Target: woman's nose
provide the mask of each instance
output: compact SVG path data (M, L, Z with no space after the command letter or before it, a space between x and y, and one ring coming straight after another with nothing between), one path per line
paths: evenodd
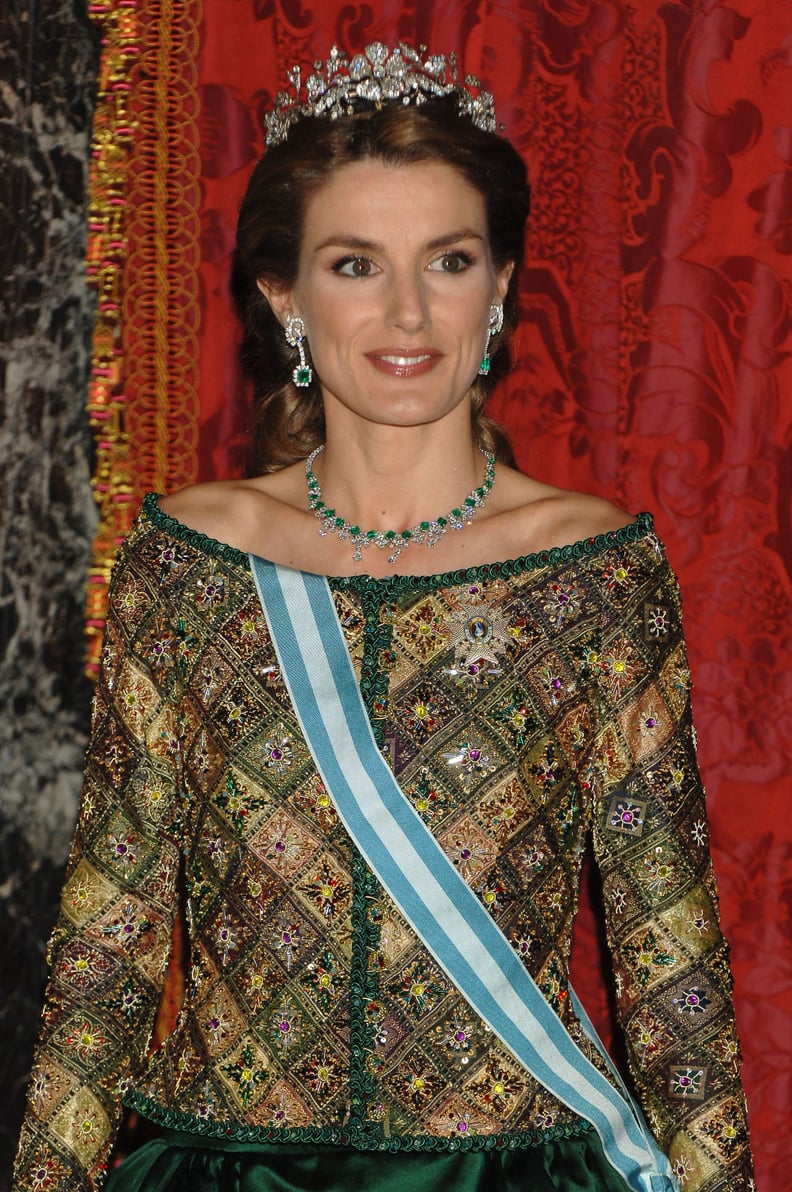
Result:
M393 276L388 290L387 321L388 325L413 334L424 329L429 321L428 305L422 278L411 272Z

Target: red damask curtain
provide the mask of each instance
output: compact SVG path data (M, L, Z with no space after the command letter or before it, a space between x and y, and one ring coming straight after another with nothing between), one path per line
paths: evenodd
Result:
M254 161L263 150L263 115L291 64L324 56L334 40L353 51L373 40L404 39L458 54L462 67L484 77L495 94L500 118L530 167L533 207L513 368L493 408L511 431L520 465L542 479L608 496L632 511L651 509L680 576L685 602L702 770L707 782L724 921L731 942L760 1192L784 1192L789 1184L789 1124L792 1105L792 844L789 811L792 747L791 604L792 374L792 13L786 0L624 4L618 0L375 0L312 4L298 0L97 0L91 8L107 40L95 137L90 266L100 296L90 408L97 428L97 492L102 512L88 624L99 635L110 559L143 491L236 474L243 467L248 408L235 357L237 332L228 292L235 213ZM607 1001L587 962L598 942L590 913L578 937L578 985L602 1020Z

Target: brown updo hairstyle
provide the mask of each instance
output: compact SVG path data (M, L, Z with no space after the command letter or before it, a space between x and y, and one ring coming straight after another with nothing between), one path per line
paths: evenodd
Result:
M491 373L477 377L473 387L473 434L479 446L493 450L501 461L512 462L512 452L504 432L483 413L487 397L508 366L506 340L515 323L517 277L524 253L524 230L529 208L529 191L525 167L516 150L501 136L478 129L469 119L459 114L456 97L450 94L412 107L393 100L378 108L365 104L357 113L335 120L323 117L304 116L291 127L287 140L267 150L254 170L240 210L233 278L234 295L245 327L241 353L242 366L254 381L256 408L253 466L256 472L271 472L303 459L324 440L325 430L320 388L316 376L309 387L298 389L290 378L298 355L286 342L282 328L256 283L260 277L276 288L290 289L296 280L306 204L338 168L363 160L374 159L395 167L436 161L455 168L485 199L491 253L496 269L512 261L515 265L504 304L504 329L491 344Z

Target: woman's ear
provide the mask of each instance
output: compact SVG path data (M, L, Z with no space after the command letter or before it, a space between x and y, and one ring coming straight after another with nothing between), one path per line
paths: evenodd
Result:
M498 271L496 284L497 294L497 300L502 304L506 297L515 265L514 261L509 261Z
M265 278L259 278L256 283L257 287L269 304L275 316L283 327L285 326L288 316L294 313L291 308L291 291L284 287L274 285Z

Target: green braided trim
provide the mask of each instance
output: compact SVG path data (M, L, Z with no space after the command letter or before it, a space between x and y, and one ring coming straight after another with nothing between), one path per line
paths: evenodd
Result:
M636 542L654 532L653 516L645 511L639 514L635 522L605 533L567 545L529 554L505 561L485 564L427 576L396 575L375 579L367 575L328 578L331 586L343 590L377 590L381 599L395 599L401 592L422 589L431 590L496 579L507 579L524 572L562 565L593 556L606 550ZM148 493L144 499L142 509L147 520L171 536L188 544L200 552L234 565L249 569L249 559L246 553L190 528L161 510L157 493Z
M378 966L370 964L370 957L380 946L380 915L376 914L383 890L355 847L352 860L352 955L349 1004L350 1028L350 1068L349 1072L350 1110L349 1129L382 1133L382 1125L372 1126L367 1117L368 1108L377 1098L377 1080L367 1061L374 1057L377 1021L366 1012L379 998L380 988ZM380 600L365 592L361 601L365 619L364 644L361 671L361 691L377 743L381 746L382 721L376 718L376 706L388 696L388 676L380 666L381 652L389 647L392 634L391 626L379 623Z
M128 1090L124 1098L126 1107L136 1110L149 1120L168 1129L181 1130L204 1137L263 1144L277 1143L310 1145L317 1144L344 1146L365 1151L417 1151L522 1150L584 1135L592 1130L591 1125L582 1119L540 1130L481 1135L465 1138L427 1135L409 1135L386 1138L367 1132L364 1128L339 1126L274 1128L243 1125L237 1122L200 1118L165 1107L136 1090Z

